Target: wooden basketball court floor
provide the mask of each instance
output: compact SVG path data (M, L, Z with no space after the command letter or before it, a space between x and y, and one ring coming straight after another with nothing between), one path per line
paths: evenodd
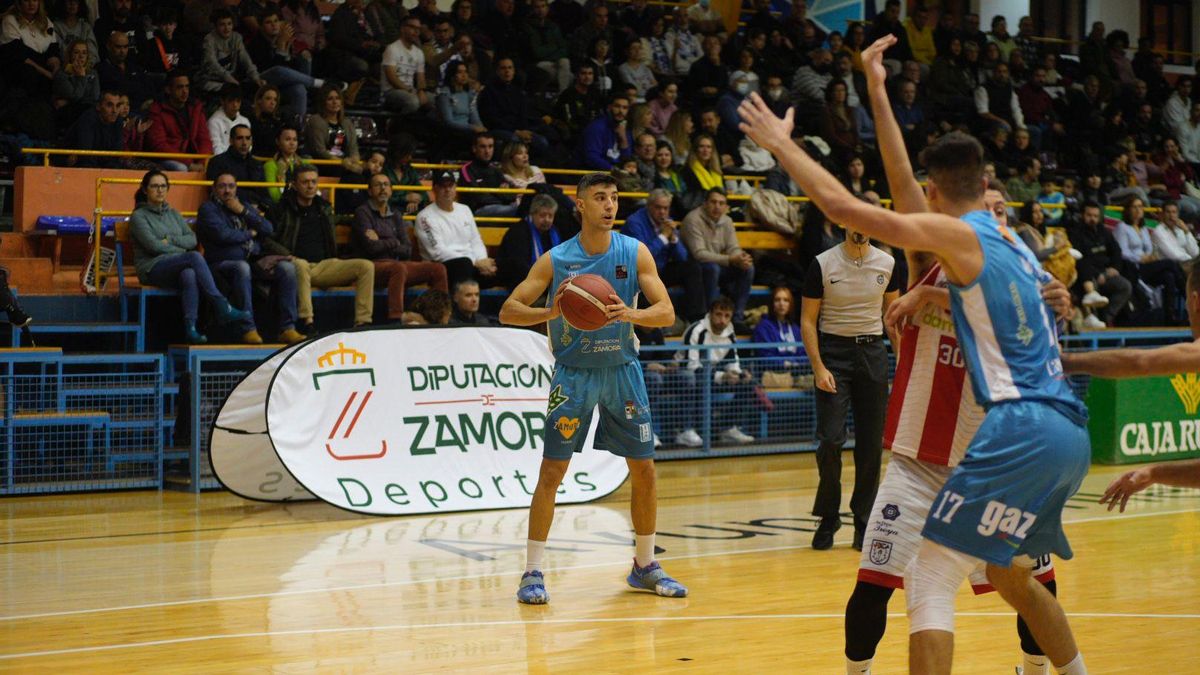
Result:
M666 569L690 587L691 597L673 600L633 591L624 584L631 557L627 486L599 503L559 508L547 557L550 606L522 607L513 599L524 557L525 511L515 510L392 518L368 518L314 503L260 504L222 493L195 495L149 492L0 499L0 672L435 672L594 673L645 672L843 673L842 609L854 583L858 554L849 548L852 527L841 529L834 551L818 552L809 547L813 522L808 515L817 480L811 454L765 457L660 463L659 555ZM1196 649L1200 627L1200 491L1155 488L1120 515L1107 513L1094 501L1118 469L1096 466L1065 515L1077 558L1058 564L1060 593L1092 673L1200 673ZM994 594L975 598L964 588L958 599L956 673L1012 673L1019 655L1013 615ZM905 673L907 628L902 593L890 605L889 630L877 654L875 673Z

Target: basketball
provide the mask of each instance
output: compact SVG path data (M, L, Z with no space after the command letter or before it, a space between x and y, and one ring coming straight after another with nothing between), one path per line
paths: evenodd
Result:
M570 326L582 331L592 331L603 327L607 322L605 305L613 303L610 296L616 292L612 285L603 277L593 274L583 274L570 279L564 291L560 304L563 317Z

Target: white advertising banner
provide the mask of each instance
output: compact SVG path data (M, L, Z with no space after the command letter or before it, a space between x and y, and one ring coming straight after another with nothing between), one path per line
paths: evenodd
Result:
M553 361L545 337L529 331L507 328L460 327L421 329L374 329L333 334L303 343L278 366L267 396L266 417L270 440L283 464L307 491L336 506L363 513L391 515L520 507L528 505L539 474ZM590 439L572 461L558 494L558 504L593 501L616 490L629 474L624 459L593 449ZM576 424L550 433L592 433Z
M302 345L297 344L280 350L264 361L238 383L225 400L211 430L209 439L210 459L216 479L230 491L244 498L262 501L282 501L311 500L316 498L301 486L286 469L273 448L267 432L266 411L266 399L271 380L278 368L289 355Z

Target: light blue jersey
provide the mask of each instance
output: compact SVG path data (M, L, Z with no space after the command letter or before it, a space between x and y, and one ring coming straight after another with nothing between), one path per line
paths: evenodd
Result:
M1089 467L1090 451L1085 409L1064 380L1055 331L1040 294L1040 285L1049 279L1030 250L987 211L973 211L961 217L975 232L983 251L983 267L977 279L965 286L950 285L952 315L977 401L987 409L986 417L967 449L965 457L942 488L929 513L922 533L925 538L1000 566L1008 566L1016 555L1038 558L1051 553L1068 560L1073 554L1062 528L1061 515L1065 502L1077 492Z
M1081 413L1082 405L1065 380L1057 344L1057 334L1041 295L1041 285L1050 279L1033 254L1021 240L997 222L989 211L973 211L961 217L975 232L982 248L984 263L978 278L966 286L950 285L951 309L977 402L986 408L1003 401L1023 399L1058 401Z
M583 249L578 235L552 248L550 253L554 277L548 292L552 295L562 282L568 278L584 274L595 274L607 279L626 306L635 307L639 291L637 275L638 240L613 231L608 251L597 255L588 255ZM638 361L633 324L626 322L615 323L593 331L579 331L568 324L560 317L549 322L549 334L552 351L558 364L579 368L609 367ZM602 298L607 305L610 299Z

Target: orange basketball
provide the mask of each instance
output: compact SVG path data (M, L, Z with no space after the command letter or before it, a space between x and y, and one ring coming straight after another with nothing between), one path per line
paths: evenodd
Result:
M592 331L603 327L607 322L605 306L614 302L609 296L616 293L612 285L603 277L593 274L583 274L571 278L564 290L560 305L563 316L567 323L580 331Z

